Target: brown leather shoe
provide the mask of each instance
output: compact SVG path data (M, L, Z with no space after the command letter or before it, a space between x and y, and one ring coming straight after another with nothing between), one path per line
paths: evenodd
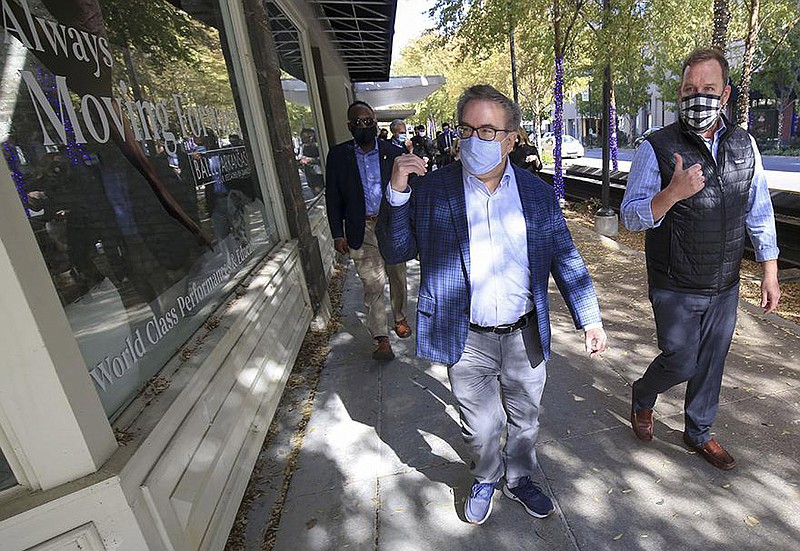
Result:
M407 338L411 336L412 330L406 319L402 319L402 320L395 322L395 332L399 338Z
M374 360L385 361L393 360L395 356L391 347L388 337L378 337L375 339L377 347L372 353L372 357Z
M684 432L683 439L684 443L692 450L696 452L715 467L724 470L732 470L736 465L734 458L714 439L709 440L700 446L694 442Z
M652 419L653 409L641 409L637 411L635 407L635 400L632 392L631 411L630 417L633 430L637 438L647 442L652 441L653 437L653 421Z

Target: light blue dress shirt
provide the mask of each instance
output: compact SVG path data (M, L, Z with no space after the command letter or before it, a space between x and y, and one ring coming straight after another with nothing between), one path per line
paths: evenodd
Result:
M382 193L380 162L380 154L378 144L376 139L374 148L368 152L364 152L358 144L355 144L355 149L356 159L364 191L366 211L367 216L377 215L379 211Z
M631 165L621 209L622 222L629 231L641 231L660 226L663 219L653 220L651 202L655 195L661 191L661 177L655 153L649 141L644 140L637 150ZM773 209L761 156L754 139L750 136L755 158L755 168L748 199L748 210L745 222L746 228L755 249L756 260L760 262L779 258ZM720 136L726 128L724 123L721 119L720 127L711 139L703 138L716 163Z

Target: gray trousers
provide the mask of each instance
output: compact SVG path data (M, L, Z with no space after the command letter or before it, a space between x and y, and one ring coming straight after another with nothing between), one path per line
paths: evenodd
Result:
M637 409L652 409L659 394L683 382L688 382L685 395L685 432L695 443L702 444L711 439L710 430L717 413L725 360L729 350L736 323L739 292L739 285L715 296L698 295L653 288L649 290L656 324L658 345L662 353L654 359L642 377L632 385Z
M521 477L534 475L537 469L535 446L539 430L539 407L546 380L546 369L535 320L527 327L508 334L481 333L470 330L463 355L448 371L451 387L459 409L463 437L471 456L470 472L479 483L497 483L504 475L509 486L515 486ZM507 427L506 444L501 449L501 436Z

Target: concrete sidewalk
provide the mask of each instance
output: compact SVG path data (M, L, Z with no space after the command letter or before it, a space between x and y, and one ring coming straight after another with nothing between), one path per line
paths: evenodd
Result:
M556 503L556 514L542 521L527 515L520 505L495 492L493 513L483 526L466 524L462 510L471 482L445 367L420 360L413 355L414 339L392 339L397 359L384 365L370 360L371 342L364 327L361 285L351 268L345 283L342 330L334 336L288 490L273 543L276 550L556 550L711 549L788 551L800 548L800 438L800 328L741 306L738 327L728 360L715 430L717 439L737 458L737 468L723 473L685 449L681 441L683 385L662 396L656 407L656 439L648 445L636 440L629 426L630 384L658 352L647 294L643 254L624 247L572 223L573 236L593 274L611 347L600 360L590 360L583 351L582 333L575 331L560 295L551 288L553 349L543 403L538 453L541 469L538 478ZM278 458L287 456L279 441L263 451L259 469L265 490L251 503L244 549L262 549L263 529L279 487L286 481ZM410 311L414 312L419 265L409 262Z

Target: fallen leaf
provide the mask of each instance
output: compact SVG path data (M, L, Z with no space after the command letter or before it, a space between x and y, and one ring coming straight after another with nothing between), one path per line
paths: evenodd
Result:
M655 480L655 483L658 484L663 480L660 478L659 478Z
M643 534L642 533L641 538L647 538L649 537L648 534Z
M731 484L729 483L727 483L722 485L722 488L726 489L730 488Z
M585 398L581 397L577 395L573 394L573 397L574 401L578 402L585 401Z
M663 498L657 501L656 502L657 505L662 505L664 504L664 500Z
M629 488L628 488L621 490L621 493L626 494L630 493L633 490Z
M756 526L756 525L760 524L759 520L755 517L749 515L744 518L744 523L749 526L752 527Z
M306 524L306 528L310 530L311 529L317 524L317 519L315 518L311 518Z
M609 488L607 492L609 494L611 494L613 492L613 488Z
M693 512L694 517L695 516L702 516L702 512L699 510L697 510Z
M623 536L623 535L624 534L620 533L616 535L612 538L615 542L616 541L620 540Z

